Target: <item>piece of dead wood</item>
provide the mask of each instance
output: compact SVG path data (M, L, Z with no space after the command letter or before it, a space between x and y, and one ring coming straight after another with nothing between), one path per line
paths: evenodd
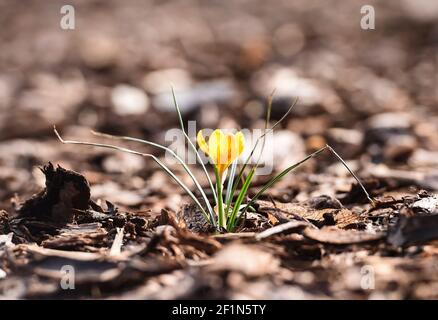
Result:
M93 234L88 234L83 236L79 235L73 235L65 236L67 235L57 236L54 238L43 241L41 245L46 248L61 250L86 251L99 251L99 248L107 247L108 243L107 235L103 233L97 233Z
M14 245L12 241L13 235L13 233L8 233L10 234L0 234L0 249L4 248L2 247L7 247L12 246Z
M79 298L91 294L93 298L101 298L111 292L120 292L134 286L143 284L147 277L152 277L159 274L171 272L182 267L178 262L170 260L165 260L159 257L140 259L136 257L122 261L111 258L104 254L94 254L85 256L73 255L66 255L55 250L37 250L38 254L26 245L20 245L27 253L25 261L19 265L15 265L15 270L19 273L19 277L10 276L6 279L9 283L0 282L0 288L1 292L15 282L20 285L20 292L13 291L14 295L7 298L25 298L50 299ZM63 290L59 282L65 277L66 272L74 272L74 290ZM31 252L26 249L31 249Z
M210 237L203 236L195 234L189 231L183 230L178 231L178 236L180 243L184 245L188 245L193 247L208 254L212 254L216 252L222 248L222 244L216 240Z
M102 254L88 252L70 251L58 250L46 248L32 244L27 245L18 245L21 249L31 253L43 256L51 256L56 257L76 260L81 261L91 261L96 260L102 258Z
M52 236L59 234L59 226L56 224L51 222L39 220L35 218L31 217L16 217L10 219L8 223L10 231L14 233L14 243L23 243L34 242L39 243L44 240Z
M357 183L352 183L350 189L350 190L343 194L339 197L342 203L345 204L369 203L369 201L364 194L362 187ZM370 194L373 198L378 196L382 194L388 187L388 182L384 179L380 179L372 177L369 177L362 179L362 183L365 188Z
M233 240L245 238L253 238L255 237L257 233L255 232L241 232L237 233L232 233L216 234L211 236L211 237L216 239Z
M44 261L40 261L33 266L32 271L36 275L47 278L51 278L57 281L61 280L65 273L63 267L69 266L74 268L75 276L75 286L88 282L96 284L105 282L114 281L115 278L119 276L121 271L117 266L117 264L97 260L89 261L83 261L79 262L76 260L61 258L48 257Z
M117 232L110 250L109 256L115 256L120 255L121 251L121 248L123 244L124 230L123 228L117 228Z
M33 196L22 204L18 211L19 216L34 217L43 220L47 220L59 223L67 223L73 221L76 210L85 210L88 208L90 199L90 188L86 179L80 174L71 170L67 170L59 166L55 169L52 163L50 163L41 169L45 176L46 180L45 185L45 189Z
M161 274L148 280L141 285L122 293L118 293L113 296L109 296L109 299L149 300L163 300L186 299L189 297L193 297L199 290L203 288L203 282L196 278L191 271L184 271L176 269L170 272Z
M97 222L92 222L94 223L87 223L75 225L76 224L69 224L65 227L59 230L60 234L83 234L94 233L99 231L103 229L100 227L102 227L101 223Z
M395 225L389 229L387 239L389 243L395 246L405 246L426 243L430 241L438 239L438 211L436 210L433 215L411 216L413 217L400 216L399 219Z
M49 238L41 242L42 247L62 250L83 251L89 251L91 247L93 251L97 251L100 248L107 247L109 240L107 236L108 232L101 227L100 223L94 223L96 224L76 225L68 225L68 227L61 229L59 234Z
M274 235L283 233L288 232L292 232L293 230L297 231L302 230L307 227L310 227L317 228L315 227L309 223L302 221L289 221L289 222L278 225L275 226L269 229L263 231L255 236L256 240L261 240L270 237Z
M174 235L176 230L173 226L167 225L161 225L163 226L158 226L155 231L152 235L149 241L145 247L138 252L139 256L145 256L150 253L156 251L159 246L163 243L176 242L178 241L176 237Z
M230 244L218 252L213 259L214 262L207 266L206 267L207 270L216 272L221 271L232 271L239 272L249 277L256 277L268 274L272 275L279 270L280 265L280 261L270 253L264 250L261 247L254 245Z
M213 238L206 236L197 234L185 229L177 229L170 225L163 225L157 227L153 235L148 244L139 254L144 256L152 252L161 252L162 254L176 256L182 260L196 256L203 256L212 254L222 248L222 244Z
M192 204L193 205L186 205L177 213L177 217L180 221L184 221L185 227L193 232L200 233L209 233L214 232L214 228L211 224L207 222L204 216L201 212L197 206Z
M127 222L128 222L129 218L126 214L118 212L118 209L114 207L110 207L113 205L110 202L106 201L108 209L104 211L101 207L96 207L97 205L91 199L90 204L90 208L84 211L80 211L76 210L76 222L79 224L92 223L99 222L106 227L110 228L115 227L124 227Z
M9 232L10 228L9 229L9 224L8 219L9 221L9 216L8 212L4 210L0 210L0 234L4 234L8 232Z
M404 203L404 199L402 197L398 198L396 198L392 196L388 196L384 195L386 196L379 196L374 198L375 202L373 207L369 209L368 213L372 212L373 211L381 209L390 208L392 209L396 207L396 205Z
M305 206L300 204L288 203L275 202L275 203L268 201L259 200L256 202L257 206L257 211L263 213L270 213L274 215L278 220L282 222L286 222L292 219L301 220L305 219L305 215L309 214L309 209Z
M159 224L162 225L170 225L176 229L178 230L183 229L187 228L186 227L185 221L182 219L178 219L177 215L173 212L169 210L163 209L162 208L161 213L159 220Z
M99 253L84 252L49 249L32 244L30 245L22 244L14 247L15 257L15 261L22 261L19 263L14 263L16 269L20 271L23 276L27 274L31 276L37 276L56 280L59 287L59 281L65 273L65 267L72 267L75 273L75 285L77 286L86 283L90 283L94 284L113 281L115 278L120 276L122 270L119 266L120 259L110 258L103 254ZM19 258L17 254L21 255L25 254L27 259Z
M274 206L271 202L265 201L259 201L256 203L260 206L256 209L260 212L269 213L273 213L276 217L280 216L284 220L288 221L292 219L313 222L316 226L321 227L325 225L335 225L341 228L346 228L353 224L357 224L365 220L365 218L354 212L346 208L332 208L316 209L312 207L307 203L284 203L276 202ZM314 206L318 207L337 206L332 203L324 204L317 202Z
M40 275L58 278L62 275L62 266L70 264L75 267L75 272L76 280L95 282L102 282L109 281L122 273L125 273L124 277L129 277L130 272L138 271L143 274L152 275L170 271L181 267L181 265L173 261L164 260L159 258L149 259L144 260L137 257L122 260L111 258L104 254L81 252L75 252L47 249L34 246L28 246L27 250L32 253L41 256L33 260L34 266L33 270ZM138 277L137 281L141 281L142 277Z
M401 170L392 169L383 164L376 165L368 164L367 169L372 176L379 178L388 179L392 179L398 182L399 185L405 185L407 186L412 185L416 185L420 187L425 189L438 190L438 171L434 170L430 170L426 172Z
M411 205L412 210L417 213L422 213L429 214L438 209L438 196L436 195L432 195L430 196L422 197L422 198L415 202Z
M382 239L385 235L382 233L369 233L364 231L350 230L346 230L340 229L336 227L325 227L321 229L311 228L306 228L303 233L304 236L308 238L322 243L338 245L345 245L363 243L375 241Z
M306 203L311 207L315 209L341 209L342 205L340 201L335 198L326 195L322 195L309 199Z
M163 209L161 213L160 222L162 224L169 225L173 227L175 231L175 238L177 239L176 243L183 245L188 245L194 247L199 250L206 252L208 254L212 254L221 248L223 246L217 241L212 238L203 236L196 234L189 230L188 230L185 222L183 218L178 218L176 214L171 211Z

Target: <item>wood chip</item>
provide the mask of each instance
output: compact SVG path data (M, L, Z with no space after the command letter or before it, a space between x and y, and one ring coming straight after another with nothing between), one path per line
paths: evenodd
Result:
M279 260L270 253L265 251L260 247L252 245L230 244L216 254L214 257L214 262L206 268L212 271L233 271L240 272L248 276L253 277L261 276L267 274L272 274L278 271L279 267Z
M370 242L382 239L385 235L382 233L368 233L363 231L349 230L345 230L339 229L335 227L325 227L321 229L310 228L306 228L303 233L307 238L323 243L338 245L344 245L362 243Z
M255 239L260 240L278 234L283 233L286 231L290 231L294 229L301 229L312 226L311 224L301 221L291 221L286 223L275 226L260 233L256 235Z
M121 251L121 248L123 244L124 230L124 228L117 228L117 232L115 238L111 247L109 255L111 256L115 256L120 255Z

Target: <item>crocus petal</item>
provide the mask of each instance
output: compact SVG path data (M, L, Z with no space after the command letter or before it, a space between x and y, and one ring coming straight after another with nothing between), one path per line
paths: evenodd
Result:
M237 156L236 158L240 156L242 153L244 149L245 138L242 132L239 131L235 136L237 144Z
M242 154L244 147L244 141L245 143L244 135L240 132L234 135L232 134L224 134L220 129L216 129L210 136L207 143L202 133L202 130L198 132L197 136L197 140L198 144L203 152L207 154L211 159L216 167L220 175L224 173L234 160L238 158Z
M202 133L202 130L200 130L197 135L197 142L201 150L207 155L209 155L209 151L207 142L206 142L204 137Z
M227 134L226 137L226 148L227 150L225 158L226 156L226 158L224 162L227 166L227 168L236 157L236 148L235 139L234 135L230 134Z
M217 129L215 130L214 130L210 137L208 142L209 146L208 148L210 157L217 166L218 166L224 163L222 160L223 155L226 154L226 140L225 136L221 130Z

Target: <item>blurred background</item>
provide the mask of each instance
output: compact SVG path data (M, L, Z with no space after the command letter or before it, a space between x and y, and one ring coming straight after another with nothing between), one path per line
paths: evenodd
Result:
M170 97L170 84L174 84L185 119L197 121L198 128L259 128L263 126L267 96L276 88L272 120L279 119L296 96L300 99L291 116L278 128L271 147L278 168L299 159L328 142L364 176L393 177L400 184L438 191L438 2L426 0L378 1L299 0L173 1L126 0L18 1L0 0L0 208L10 208L16 194L24 198L40 188L45 181L37 168L49 161L83 172L92 185L92 196L106 198L124 206L157 210L164 205L175 208L180 205L181 197L163 174L151 163L129 155L83 147L61 145L55 138L51 126L56 125L65 137L92 141L90 129L145 138L163 143L166 130L179 126ZM330 155L325 155L294 177L318 186L305 192L292 179L284 183L289 187L273 193L285 201L305 199L310 193L334 193L332 177L337 184L337 191L346 189L341 178L348 175ZM60 8L67 3L75 8L75 30L62 30ZM372 5L375 10L375 30L363 30L360 26L362 5ZM330 187L320 188L326 181Z

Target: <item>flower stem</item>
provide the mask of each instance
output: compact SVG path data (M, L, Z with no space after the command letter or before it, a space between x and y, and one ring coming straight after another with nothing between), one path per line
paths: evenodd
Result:
M222 181L222 177L217 168L215 166L214 170L216 179L216 186L217 196L218 204L217 202L218 208L218 223L219 227L226 228L227 223L226 222L226 217L224 213L223 203L222 188L223 190Z

